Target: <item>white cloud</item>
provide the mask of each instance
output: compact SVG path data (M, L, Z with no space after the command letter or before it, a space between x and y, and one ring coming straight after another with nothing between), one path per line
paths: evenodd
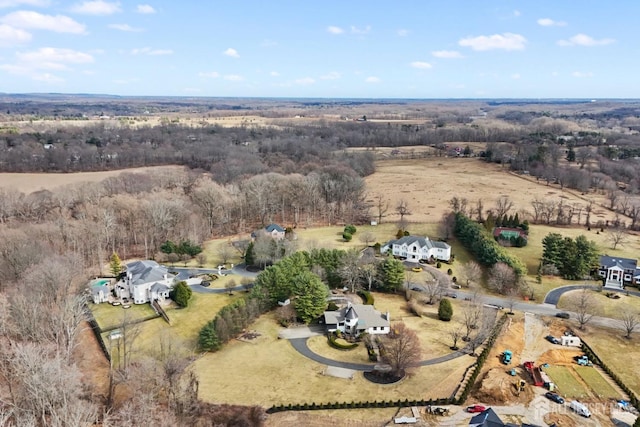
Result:
M211 72L201 72L197 75L200 77L205 78L217 78L220 76L218 72L213 71Z
M397 35L401 37L404 37L408 35L409 34L409 30L403 29L398 29L397 31Z
M512 80L513 79L517 79L516 80L521 78L521 75L519 73L515 73L511 75Z
M517 17L521 16L521 12L518 10L514 10L513 12L513 16L516 17Z
M273 77L276 77L281 76L279 75L281 74L276 71L272 71L268 74Z
M368 25L367 26L363 28L359 28L355 26L351 26L351 33L356 34L366 34L370 32L372 26Z
M69 17L62 15L46 15L31 11L15 11L0 18L0 22L17 28L54 31L60 33L71 33L80 34L85 33L85 25L79 23Z
M327 32L331 33L332 34L340 34L344 33L344 30L342 28L335 26L331 26L327 27Z
M81 14L94 15L110 15L116 13L121 12L120 3L118 2L108 2L101 0L95 0L93 1L86 1L82 3L72 6L71 11L75 13Z
M469 47L477 51L484 51L498 49L509 51L516 50L523 50L527 42L526 38L521 35L512 33L504 33L502 34L496 34L488 36L484 36L470 37L459 40L458 45L465 47Z
M296 79L295 82L296 84L301 85L310 85L315 83L315 79L314 79L310 77L303 77L305 78Z
M152 14L156 13L156 11L151 5L145 4L139 4L136 9L137 13L144 14Z
M145 48L135 48L130 51L131 56L132 55L146 55L150 56L169 55L175 53L171 50L167 49L152 49L148 47L143 47Z
M231 48L227 48L223 53L224 55L235 58L239 58L240 56L237 51L238 50Z
M548 18L542 18L537 20L537 23L541 26L566 26L567 24L566 22L562 21L556 21L552 19Z
M341 78L341 74L337 72L329 72L329 73L320 77L320 79L325 80L333 80Z
M428 69L432 68L432 65L426 62L420 61L415 61L410 63L411 67L419 69Z
M591 37L585 34L580 33L572 37L567 40L560 40L556 43L561 46L582 46L589 47L607 45L615 42L615 40L610 38L606 38L598 40Z
M232 75L226 75L223 77L225 80L238 82L244 80L244 77L243 77L239 75L235 75L231 74Z
M9 47L14 45L19 44L25 43L30 41L32 37L30 33L21 29L18 29L8 25L0 24L0 47Z
M51 83L57 83L64 82L64 79L58 76L48 73L44 73L40 74L36 74L32 75L33 80L42 81L42 82Z
M6 64L0 65L0 69L13 74L29 76L33 79L50 82L61 81L61 78L49 73L52 70L62 71L69 70L69 65L80 64L85 64L94 62L94 58L89 54L70 49L45 47L33 51L21 52L16 52L16 62L12 64Z
M373 76L369 76L371 77L367 77L365 80L366 83L380 83L381 81L381 79L377 77Z
M141 28L137 28L129 26L131 25L125 24L112 24L108 25L109 28L121 31L128 32L141 32L145 31Z
M588 78L593 77L593 73L591 72L585 72L575 71L571 74L573 77L580 78Z
M9 8L22 6L22 5L38 7L44 7L50 4L49 0L0 0L0 8Z
M439 50L441 51L432 51L431 53L434 57L447 59L458 58L463 58L463 56L457 51L443 50Z

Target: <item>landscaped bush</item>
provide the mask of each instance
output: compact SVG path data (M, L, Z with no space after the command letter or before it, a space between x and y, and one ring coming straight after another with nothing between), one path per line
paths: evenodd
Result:
M335 341L339 338L334 334L329 332L328 337L328 341L330 345L334 348L341 350L351 350L357 347L358 347L358 343L347 343L345 344Z
M450 267L447 271L448 276L449 275L452 275L453 272L451 268Z
M441 268L441 262L437 262L436 264L436 268Z
M363 290L358 293L364 301L363 304L366 305L374 305L374 298L372 294L370 292Z
M332 301L328 302L327 311L337 311L338 309L338 307L336 303Z
M450 321L453 315L453 308L449 299L445 298L444 298L440 300L438 311L438 316L439 320L444 321Z
M344 227L344 232L348 233L352 235L356 233L356 228L354 225L350 224L349 224Z
M345 231L346 232L343 232L342 236L344 240L344 241L348 242L352 240L352 234L349 233Z

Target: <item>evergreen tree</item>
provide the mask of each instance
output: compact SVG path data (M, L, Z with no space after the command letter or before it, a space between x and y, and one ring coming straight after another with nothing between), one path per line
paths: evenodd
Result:
M249 266L253 266L255 265L254 246L254 242L250 242L245 252L244 259L246 265Z
M187 307L190 300L192 296L192 291L185 281L181 281L176 284L171 292L171 298L175 301L178 306L183 307Z
M453 314L453 308L451 302L448 298L444 298L440 300L438 311L438 316L439 320L444 321L451 321Z
M122 269L122 265L121 260L117 253L115 252L114 251L110 258L109 268L112 275L112 276L117 277L120 273Z
M309 324L320 316L324 311L327 306L326 300L329 293L327 286L314 274L309 271L305 271L293 278L293 284L296 296L294 300L294 306L298 316L305 324Z
M198 345L201 351L215 351L221 348L222 344L217 334L216 334L214 321L210 321L200 330L198 338Z
M521 227L521 224L519 218L518 213L515 213L514 217L513 218L513 227Z
M395 292L401 289L405 279L404 266L400 261L393 258L387 258L378 265L379 270L378 271L379 284L378 288L383 291L388 292Z

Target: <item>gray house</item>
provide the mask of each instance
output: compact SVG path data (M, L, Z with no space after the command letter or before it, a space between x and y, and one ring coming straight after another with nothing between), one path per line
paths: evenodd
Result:
M134 304L142 304L150 302L154 300L163 300L169 298L169 292L173 287L176 276L169 273L167 267L161 266L157 262L149 260L131 262L126 265L126 271L123 278L115 284L116 294L121 298L128 298L132 300Z
M390 331L390 316L389 312L383 314L370 305L356 304L347 303L349 304L338 311L324 311L324 321L328 332L334 332L338 330L342 332L356 336L364 332L371 334L388 334Z

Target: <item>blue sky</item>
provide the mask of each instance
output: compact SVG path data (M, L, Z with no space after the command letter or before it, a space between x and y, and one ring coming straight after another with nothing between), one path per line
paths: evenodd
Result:
M341 98L640 98L640 30L636 23L640 12L640 2L633 0L609 2L587 0L573 1L551 0L523 1L494 0L334 1L246 1L240 0L118 1L0 0L0 92L17 93L48 92L156 96L306 97Z

